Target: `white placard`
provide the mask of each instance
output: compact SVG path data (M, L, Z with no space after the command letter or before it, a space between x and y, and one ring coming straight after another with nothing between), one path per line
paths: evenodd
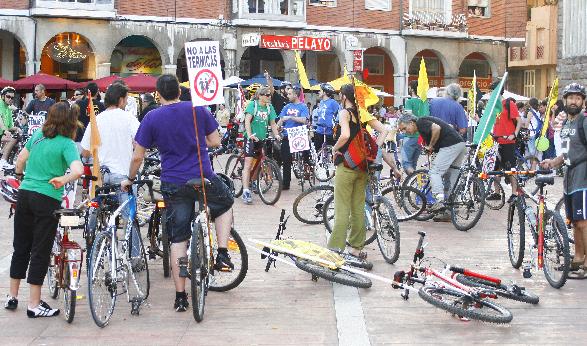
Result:
M42 127L45 121L45 118L46 112L40 112L40 114L36 115L30 115L28 118L28 136L30 137L34 132Z
M242 36L241 43L242 47L259 46L261 36L257 33L251 33L247 34L243 34Z
M286 128L287 133L288 135L290 151L292 153L308 150L310 149L310 145L309 140L308 131L306 126L299 126L291 128Z
M222 90L222 74L220 62L219 41L197 41L195 42L185 42L185 52L189 78L192 102L194 106L200 106L224 103L224 98Z

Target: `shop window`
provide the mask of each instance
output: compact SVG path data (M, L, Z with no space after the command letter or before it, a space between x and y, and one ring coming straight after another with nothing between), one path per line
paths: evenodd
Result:
M369 10L374 10L391 11L391 0L365 0L365 8Z
M384 67L384 56L382 55L377 55L365 54L364 57L364 69L368 69L370 75L383 75L385 74Z
M471 17L478 17L487 18L490 16L489 13L489 0L468 0L468 16Z
M337 0L308 0L308 4L310 5L319 6L332 7L336 7L337 5Z
M535 97L535 86L536 74L535 70L528 70L524 71L524 95L527 97Z

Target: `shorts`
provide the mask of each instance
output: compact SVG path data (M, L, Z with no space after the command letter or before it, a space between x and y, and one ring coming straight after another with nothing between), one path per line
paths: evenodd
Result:
M516 167L516 155L515 157L516 143L510 144L499 144L498 153L499 151L499 157L496 162L494 170L510 170Z
M171 243L177 243L189 240L192 234L191 222L195 215L195 204L198 200L198 194L194 188L184 184L161 182L161 192L164 198L166 209L166 220L167 230ZM229 188L217 175L208 179L212 185L206 188L207 201L212 220L222 215L230 210L234 202L234 198Z
M587 190L579 190L581 191L576 191L570 194L564 194L565 206L566 213L568 221L578 221L587 220L587 214L585 211L587 204Z
M258 140L260 141L254 141L248 138L245 142L244 149L245 157L258 157L264 145L264 141Z

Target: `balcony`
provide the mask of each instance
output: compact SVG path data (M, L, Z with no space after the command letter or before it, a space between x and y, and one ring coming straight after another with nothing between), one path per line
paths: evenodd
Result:
M238 25L263 26L274 26L297 27L305 26L306 20L306 0L233 0L233 23Z
M114 18L116 15L114 0L35 0L32 8L31 9L31 15L36 16L47 16L70 17L95 18Z
M444 13L428 12L414 11L411 13L404 13L403 18L403 22L404 34L408 35L457 37L466 37L468 32L467 17L464 13L458 14L454 14L448 17Z
M527 22L526 33L526 41L525 46L519 47L510 47L508 60L509 66L516 67L521 67L547 65L556 65L557 61L557 34L556 30L557 16L557 7L553 5L536 7L531 9L531 21Z

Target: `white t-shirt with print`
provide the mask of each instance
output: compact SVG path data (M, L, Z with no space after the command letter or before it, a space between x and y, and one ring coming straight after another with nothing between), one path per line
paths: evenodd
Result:
M113 110L107 110L97 115L97 120L98 128L101 140L101 144L98 150L98 154L100 166L105 166L109 168L111 173L123 175L127 175L129 171L133 150L133 142L140 123L136 118L124 110L118 108ZM82 149L90 150L91 124L88 124L81 142Z

